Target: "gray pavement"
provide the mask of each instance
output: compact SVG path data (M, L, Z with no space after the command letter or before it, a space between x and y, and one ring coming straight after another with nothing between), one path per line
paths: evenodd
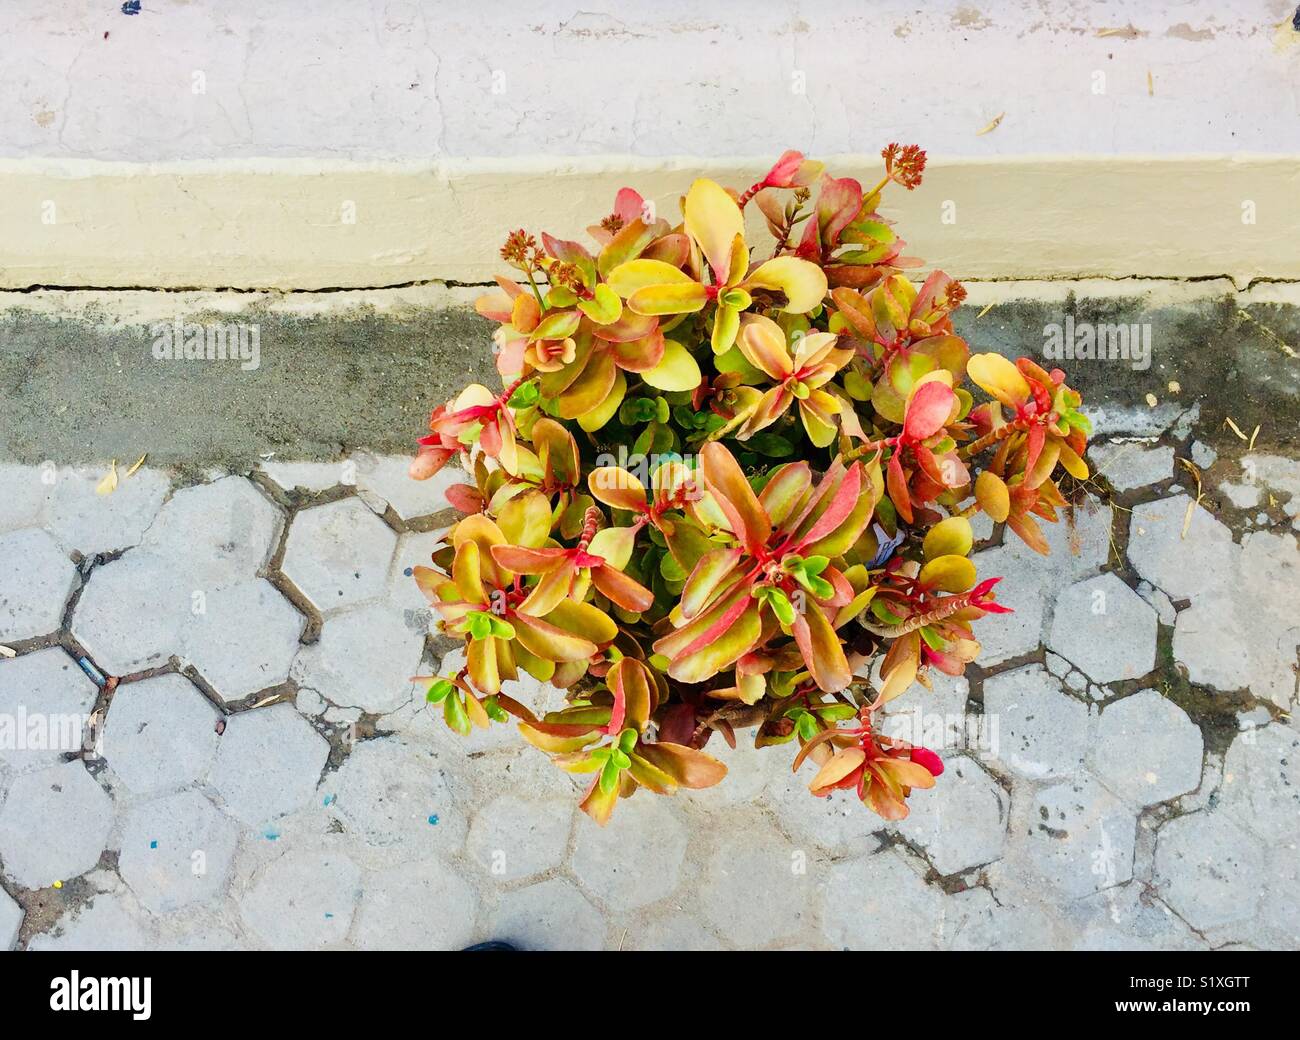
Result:
M977 556L983 573L1013 572L1005 598L1018 612L979 623L990 655L967 675L903 697L891 725L939 725L947 770L934 790L913 795L911 818L889 826L846 797L812 800L786 749L714 748L733 770L720 788L626 803L604 831L576 810L575 784L504 726L462 741L423 705L408 679L447 652L404 572L434 546L449 515L438 486L385 481L401 460L367 456L295 469L278 466L175 487L170 473L145 467L97 496L101 468L0 467L0 641L17 655L0 661L0 717L26 727L0 736L0 944L32 948L447 948L498 935L531 947L679 948L750 947L1128 948L1297 947L1300 935L1293 896L1300 860L1300 729L1295 725L1297 626L1291 607L1300 576L1296 534L1300 464L1260 453L1222 454L1203 474L1203 503L1196 507L1165 456L1191 457L1192 444L1167 431L1156 445L1117 440L1097 451L1102 477L1130 450L1161 458L1143 483L1076 510L1053 534L1058 554L1044 561L995 530ZM1270 504L1238 511L1213 482L1242 482ZM539 709L557 698L531 681L513 692ZM121 676L111 692L92 679Z

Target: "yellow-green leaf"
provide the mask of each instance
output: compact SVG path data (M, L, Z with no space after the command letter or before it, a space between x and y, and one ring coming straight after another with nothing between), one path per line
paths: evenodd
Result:
M664 355L657 366L641 374L646 383L658 389L668 391L683 391L692 390L699 386L702 376L698 363L682 344L672 339L665 339Z
M784 292L788 300L783 310L795 313L805 313L812 310L821 303L827 294L828 284L826 276L822 269L811 262L792 256L781 256L767 261L758 267L745 281L743 287L747 289L760 288Z
M926 561L947 555L968 556L973 544L973 532L970 522L965 517L954 516L938 522L926 535L923 541L923 554Z
M918 581L927 587L955 594L966 592L974 586L976 579L976 567L968 557L956 555L944 555L932 559L921 568Z
M737 203L719 184L706 178L700 178L693 183L684 200L684 224L686 232L697 242L714 273L716 281L721 284L730 271L733 246L737 236L743 236L743 216Z

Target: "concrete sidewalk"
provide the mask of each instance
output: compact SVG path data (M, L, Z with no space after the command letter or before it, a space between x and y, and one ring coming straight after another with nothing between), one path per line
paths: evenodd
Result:
M1153 322L1161 345L1151 367L1069 363L1098 415L1096 500L1051 532L1056 552L1045 561L994 529L976 558L982 575L1007 574L1000 596L1016 613L979 622L980 666L897 702L949 736L944 777L893 827L846 798L812 799L787 750L711 747L732 769L720 788L666 798L637 795L603 831L577 811L574 783L505 726L461 740L427 709L406 678L437 666L452 644L428 633L429 613L405 570L424 560L451 518L441 493L454 476L419 485L406 479L404 456L429 407L487 365L478 319L449 312L262 318L261 363L156 361L138 324L9 313L0 347L6 463L0 466L0 641L17 655L0 661L0 717L22 720L0 752L0 948L452 948L494 936L531 948L1192 948L1300 946L1300 723L1296 722L1300 503L1295 359L1277 345L1298 342L1293 308L1213 299L1156 309L1138 299L969 306L964 333L983 348L1040 352L1042 328L1068 309L1079 320ZM79 754L32 745L68 737L66 723L92 718L102 737ZM560 699L529 681L513 694L538 709ZM118 489L96 495L110 457L118 460Z

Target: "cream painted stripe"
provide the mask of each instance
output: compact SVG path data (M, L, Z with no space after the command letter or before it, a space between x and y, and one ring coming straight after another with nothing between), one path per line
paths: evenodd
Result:
M145 164L0 159L0 288L63 287L228 288L299 290L378 287L433 281L484 283L503 268L495 253L507 229L522 226L573 238L610 209L616 189L630 183L674 218L677 200L697 173L743 188L762 172L761 163L611 158L595 160L473 161L414 164L341 164L303 159ZM1178 158L1024 158L933 161L920 190L888 194L885 214L896 220L912 254L965 279L1232 277L1240 288L1256 278L1300 279L1300 163L1291 157L1190 157ZM843 157L829 161L832 172L873 184L880 172L878 158ZM766 236L756 226L752 240L764 252Z
M348 290L328 293L292 292L105 290L46 290L34 291L0 290L0 314L19 312L34 316L75 320L100 328L146 326L207 313L245 316L250 310L301 317L329 316L340 317L360 311L402 317L426 311L468 309L485 288L433 284L393 289ZM1300 308L1300 283L1261 283L1248 290L1236 290L1228 279L1198 280L1094 279L1086 280L1032 280L966 281L969 294L963 311L977 315L985 306L1028 301L1062 305L1071 294L1079 299L1130 300L1151 308L1194 306L1231 295L1240 308L1267 303ZM990 320L996 319L997 310L991 310Z

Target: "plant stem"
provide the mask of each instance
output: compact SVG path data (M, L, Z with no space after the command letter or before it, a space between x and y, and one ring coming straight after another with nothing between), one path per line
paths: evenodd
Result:
M752 185L741 195L737 201L738 206L742 211L749 201L760 191L765 187L765 183L761 181Z
M959 450L959 456L963 458L969 458L982 451L992 445L1000 442L1012 434L1024 429L1024 420L1017 419L991 432Z
M842 461L849 463L861 458L866 455L883 449L890 446L890 438L885 438L877 441L868 441L850 450L842 455Z

